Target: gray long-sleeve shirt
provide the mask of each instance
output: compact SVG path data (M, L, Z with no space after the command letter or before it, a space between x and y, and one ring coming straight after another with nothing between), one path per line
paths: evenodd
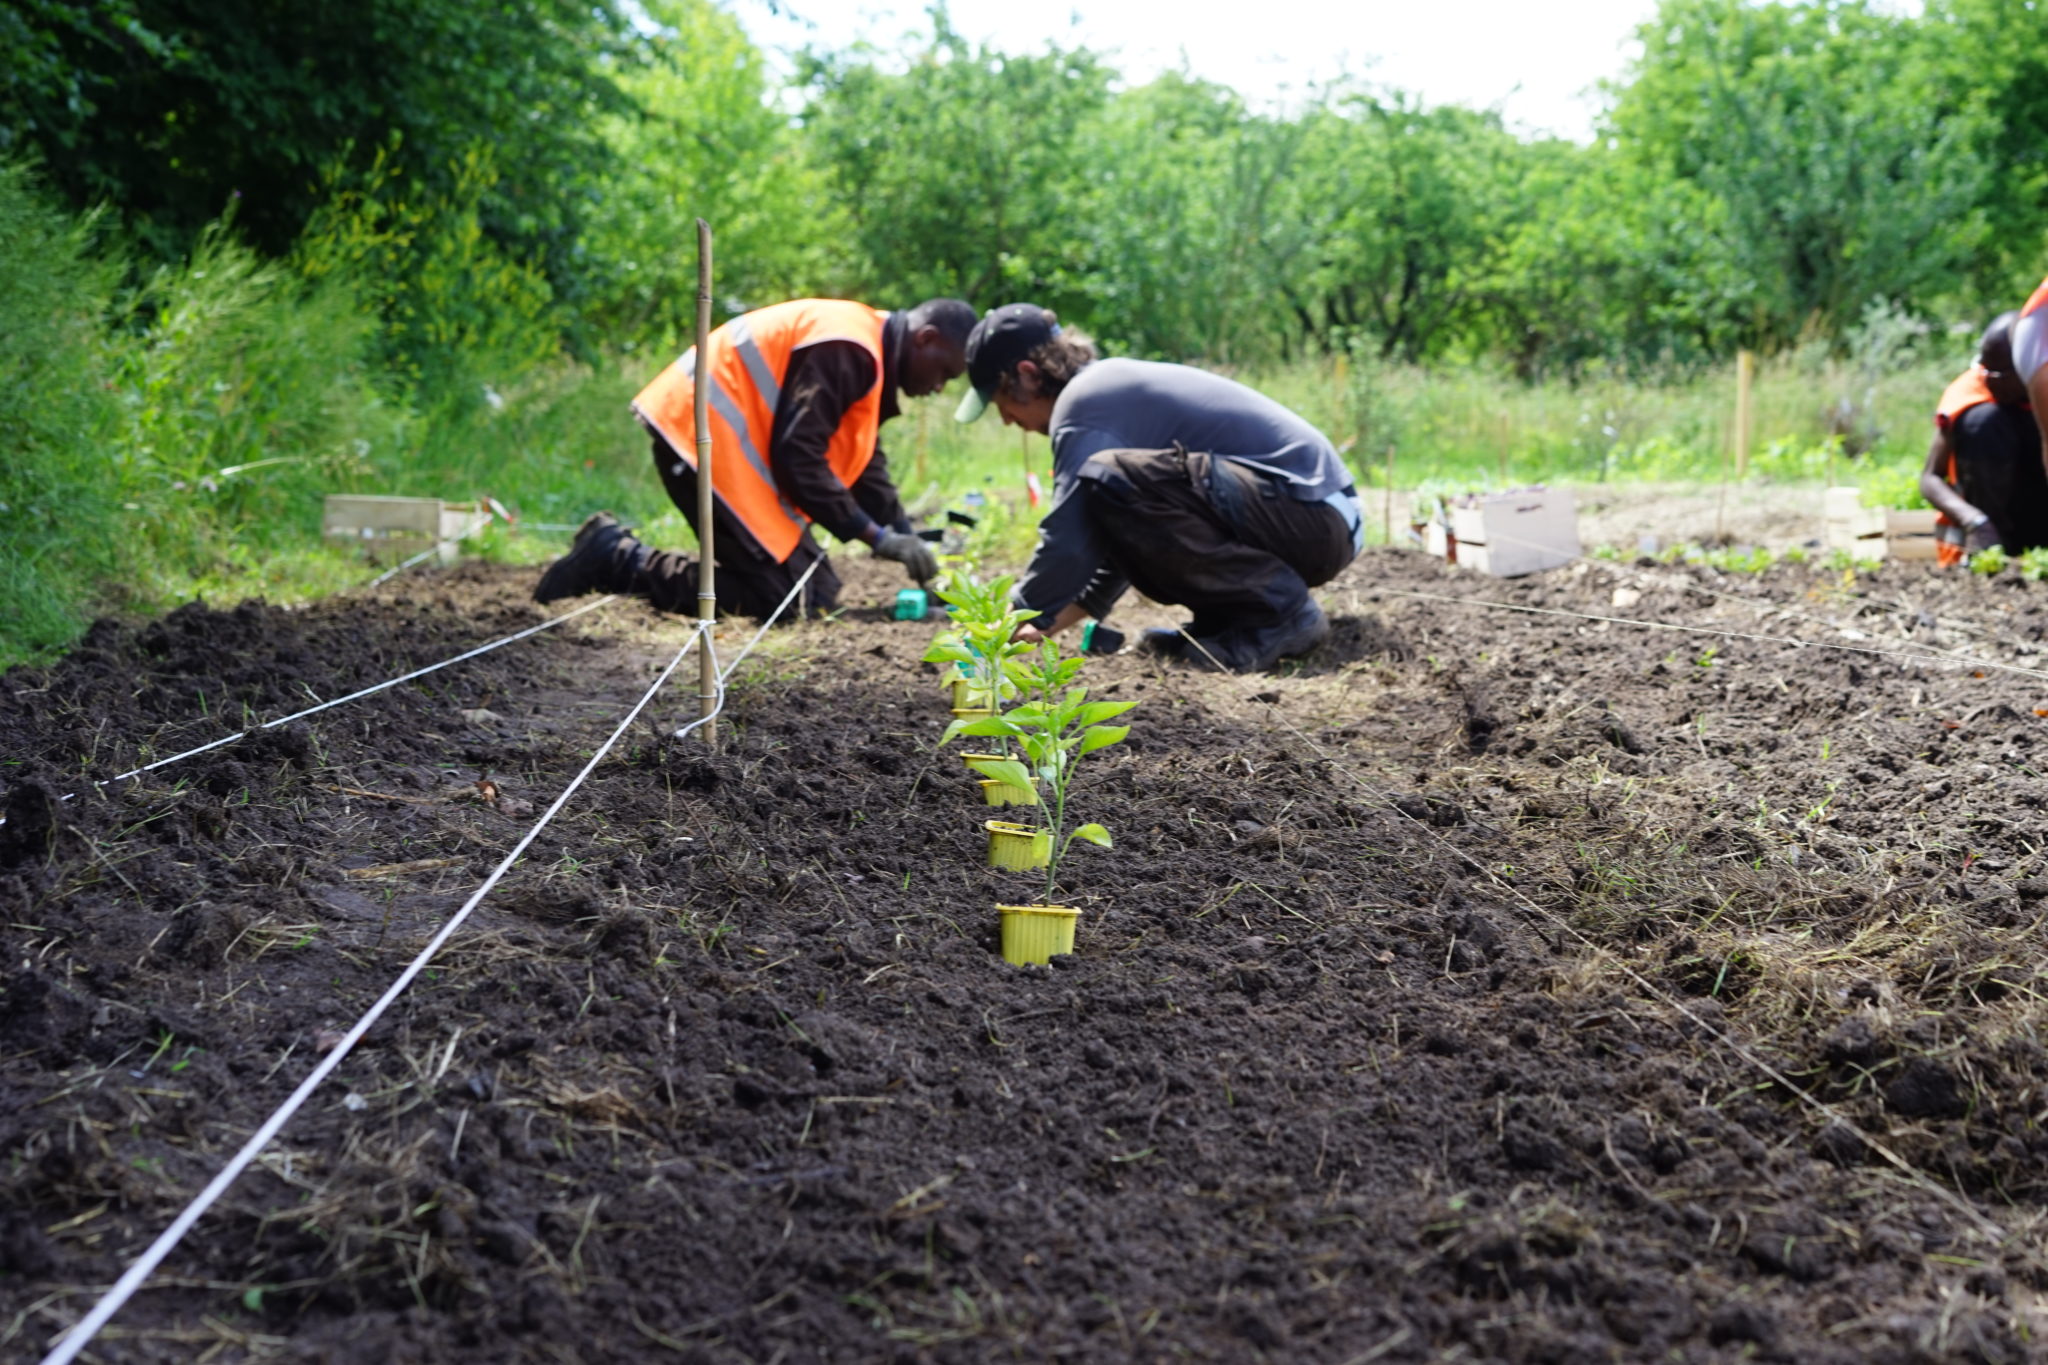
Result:
M1126 583L1111 567L1088 519L1079 486L1087 460L1104 450L1183 448L1247 465L1282 481L1291 497L1310 502L1336 500L1353 487L1353 478L1326 437L1303 418L1267 396L1227 378L1184 365L1108 358L1085 367L1058 395L1050 421L1054 482L1052 504L1040 525L1038 547L1015 592L1021 604L1035 612L1052 613L1077 600L1099 620L1123 591Z

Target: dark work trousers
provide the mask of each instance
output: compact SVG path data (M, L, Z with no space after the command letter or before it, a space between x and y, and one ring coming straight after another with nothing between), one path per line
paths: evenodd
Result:
M1081 488L1092 524L1114 569L1149 599L1192 609L1191 633L1204 637L1232 628L1259 628L1282 621L1302 606L1310 588L1329 581L1354 559L1355 549L1350 531L1335 508L1292 498L1280 481L1233 462L1175 448L1163 450L1108 450L1091 457L1081 471Z
M1964 499L1991 518L2007 554L2017 554L2048 544L2048 474L2044 474L2040 438L2034 417L2024 409L1988 402L1975 405L1960 415L1950 427L1949 440L1954 451L1958 491Z
M776 563L724 503L715 499L713 517L716 603L719 611L766 619L774 612L812 563L827 558L808 526L788 560ZM680 551L658 551L651 548L632 589L645 594L657 609L691 615L698 611L699 578L696 558ZM702 540L697 521L697 481L694 469L658 437L653 440L653 459L666 492ZM803 601L782 619L835 609L842 585L828 560L821 564L806 586Z

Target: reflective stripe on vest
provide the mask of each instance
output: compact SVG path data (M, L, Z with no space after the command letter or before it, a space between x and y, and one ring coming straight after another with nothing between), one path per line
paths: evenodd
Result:
M846 411L826 450L827 465L841 482L851 487L873 457L880 420L883 314L862 304L833 300L796 300L734 318L716 330L706 343L715 494L757 543L778 562L786 561L802 538L809 519L783 497L775 482L769 444L784 379L796 350L826 341L851 341L873 357L876 378L867 392ZM694 467L694 348L660 374L635 398L632 409L690 465Z

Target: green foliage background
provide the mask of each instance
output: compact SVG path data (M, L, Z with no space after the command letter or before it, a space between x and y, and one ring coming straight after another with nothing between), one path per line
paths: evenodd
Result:
M995 51L966 42L936 8L927 35L896 51L807 52L785 84L727 9L708 0L512 0L486 7L455 0L20 0L0 10L0 433L0 580L14 609L0 625L0 660L62 646L96 610L151 607L190 593L313 592L362 578L362 568L316 542L318 494L352 489L503 498L536 522L566 523L608 504L678 539L623 404L684 342L694 300L693 218L718 227L720 314L809 293L904 306L930 294L1043 301L1117 351L1233 368L1350 442L1366 484L1396 444L1401 480L1716 478L1727 447L1728 367L1738 347L1762 354L1757 477L1817 480L1860 458L1896 485L1924 446L1927 410L1987 316L2024 299L2048 262L2048 11L1973 0L1933 0L1919 16L1854 1L1663 0L1589 144L1525 135L1487 112L1427 105L1396 88L1345 81L1276 109L1180 74L1135 85L1087 50ZM911 496L1015 486L1044 451L990 426L955 431L935 402L886 433Z

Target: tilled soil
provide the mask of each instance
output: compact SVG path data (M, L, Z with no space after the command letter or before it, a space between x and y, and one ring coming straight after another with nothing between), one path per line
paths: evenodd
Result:
M91 1349L103 1361L1631 1360L2028 1361L2039 1352L2043 1184L2039 808L2048 676L1900 656L1937 648L2039 669L2048 591L2016 579L1783 569L1761 578L1600 564L1506 584L1375 553L1324 594L1337 627L1328 646L1272 678L1217 679L1126 655L1088 665L1099 694L1138 701L1131 743L1095 757L1076 804L1115 831L1114 849L1076 848L1060 889L1085 911L1076 955L1020 970L994 953L994 903L1028 897L1031 878L987 870L971 774L935 744L946 718L920 625L882 619L895 570L852 564L847 617L778 630L738 671L718 749L667 737L694 705L687 666L441 956ZM628 602L389 692L105 789L91 780L416 667L538 620L523 571L466 567L296 612L251 605L97 628L62 665L0 678L7 825L0 827L0 1357L33 1359L172 1218L531 826L683 640L682 627ZM1698 635L1472 606L1472 599L1785 638Z

